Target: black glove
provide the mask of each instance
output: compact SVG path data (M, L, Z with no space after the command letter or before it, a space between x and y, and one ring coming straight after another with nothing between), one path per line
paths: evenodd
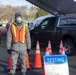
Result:
M27 53L29 54L30 50L31 49L27 49Z
M8 54L11 54L11 49L9 49L7 50Z

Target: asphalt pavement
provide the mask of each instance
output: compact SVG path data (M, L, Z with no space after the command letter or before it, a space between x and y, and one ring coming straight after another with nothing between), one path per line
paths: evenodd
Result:
M5 39L3 39L1 44L0 47L0 75L9 75L9 72L7 72L6 73L5 68L7 68L8 59L9 55L7 52L6 47L6 43ZM29 55L30 64L31 68L29 71L28 69L26 75L42 75L42 69L33 69L34 60L35 48L36 47L33 47ZM69 70L70 75L76 75L76 55L72 56L68 56ZM40 45L40 50L42 61L43 63L43 57L45 53L45 51L46 45ZM58 49L53 47L53 54L58 54ZM18 71L17 70L16 75L21 75L21 73L22 72Z

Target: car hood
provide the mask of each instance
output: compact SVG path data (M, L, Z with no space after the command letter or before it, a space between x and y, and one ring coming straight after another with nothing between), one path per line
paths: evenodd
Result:
M41 8L54 15L62 15L71 14L75 14L76 12L76 0L26 0L33 4Z

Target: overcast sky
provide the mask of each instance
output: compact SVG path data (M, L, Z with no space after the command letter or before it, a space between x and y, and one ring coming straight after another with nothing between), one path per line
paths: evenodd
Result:
M30 6L33 5L25 0L0 0L0 5L10 5L8 4L15 6L24 6L22 5L26 6L26 5Z

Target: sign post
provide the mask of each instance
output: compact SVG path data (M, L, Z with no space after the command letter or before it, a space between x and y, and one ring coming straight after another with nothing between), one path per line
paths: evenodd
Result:
M45 69L44 73L45 71L45 75L69 75L69 70L68 66L67 57L66 55L54 55L50 56L46 56L42 57L44 58L44 71Z

